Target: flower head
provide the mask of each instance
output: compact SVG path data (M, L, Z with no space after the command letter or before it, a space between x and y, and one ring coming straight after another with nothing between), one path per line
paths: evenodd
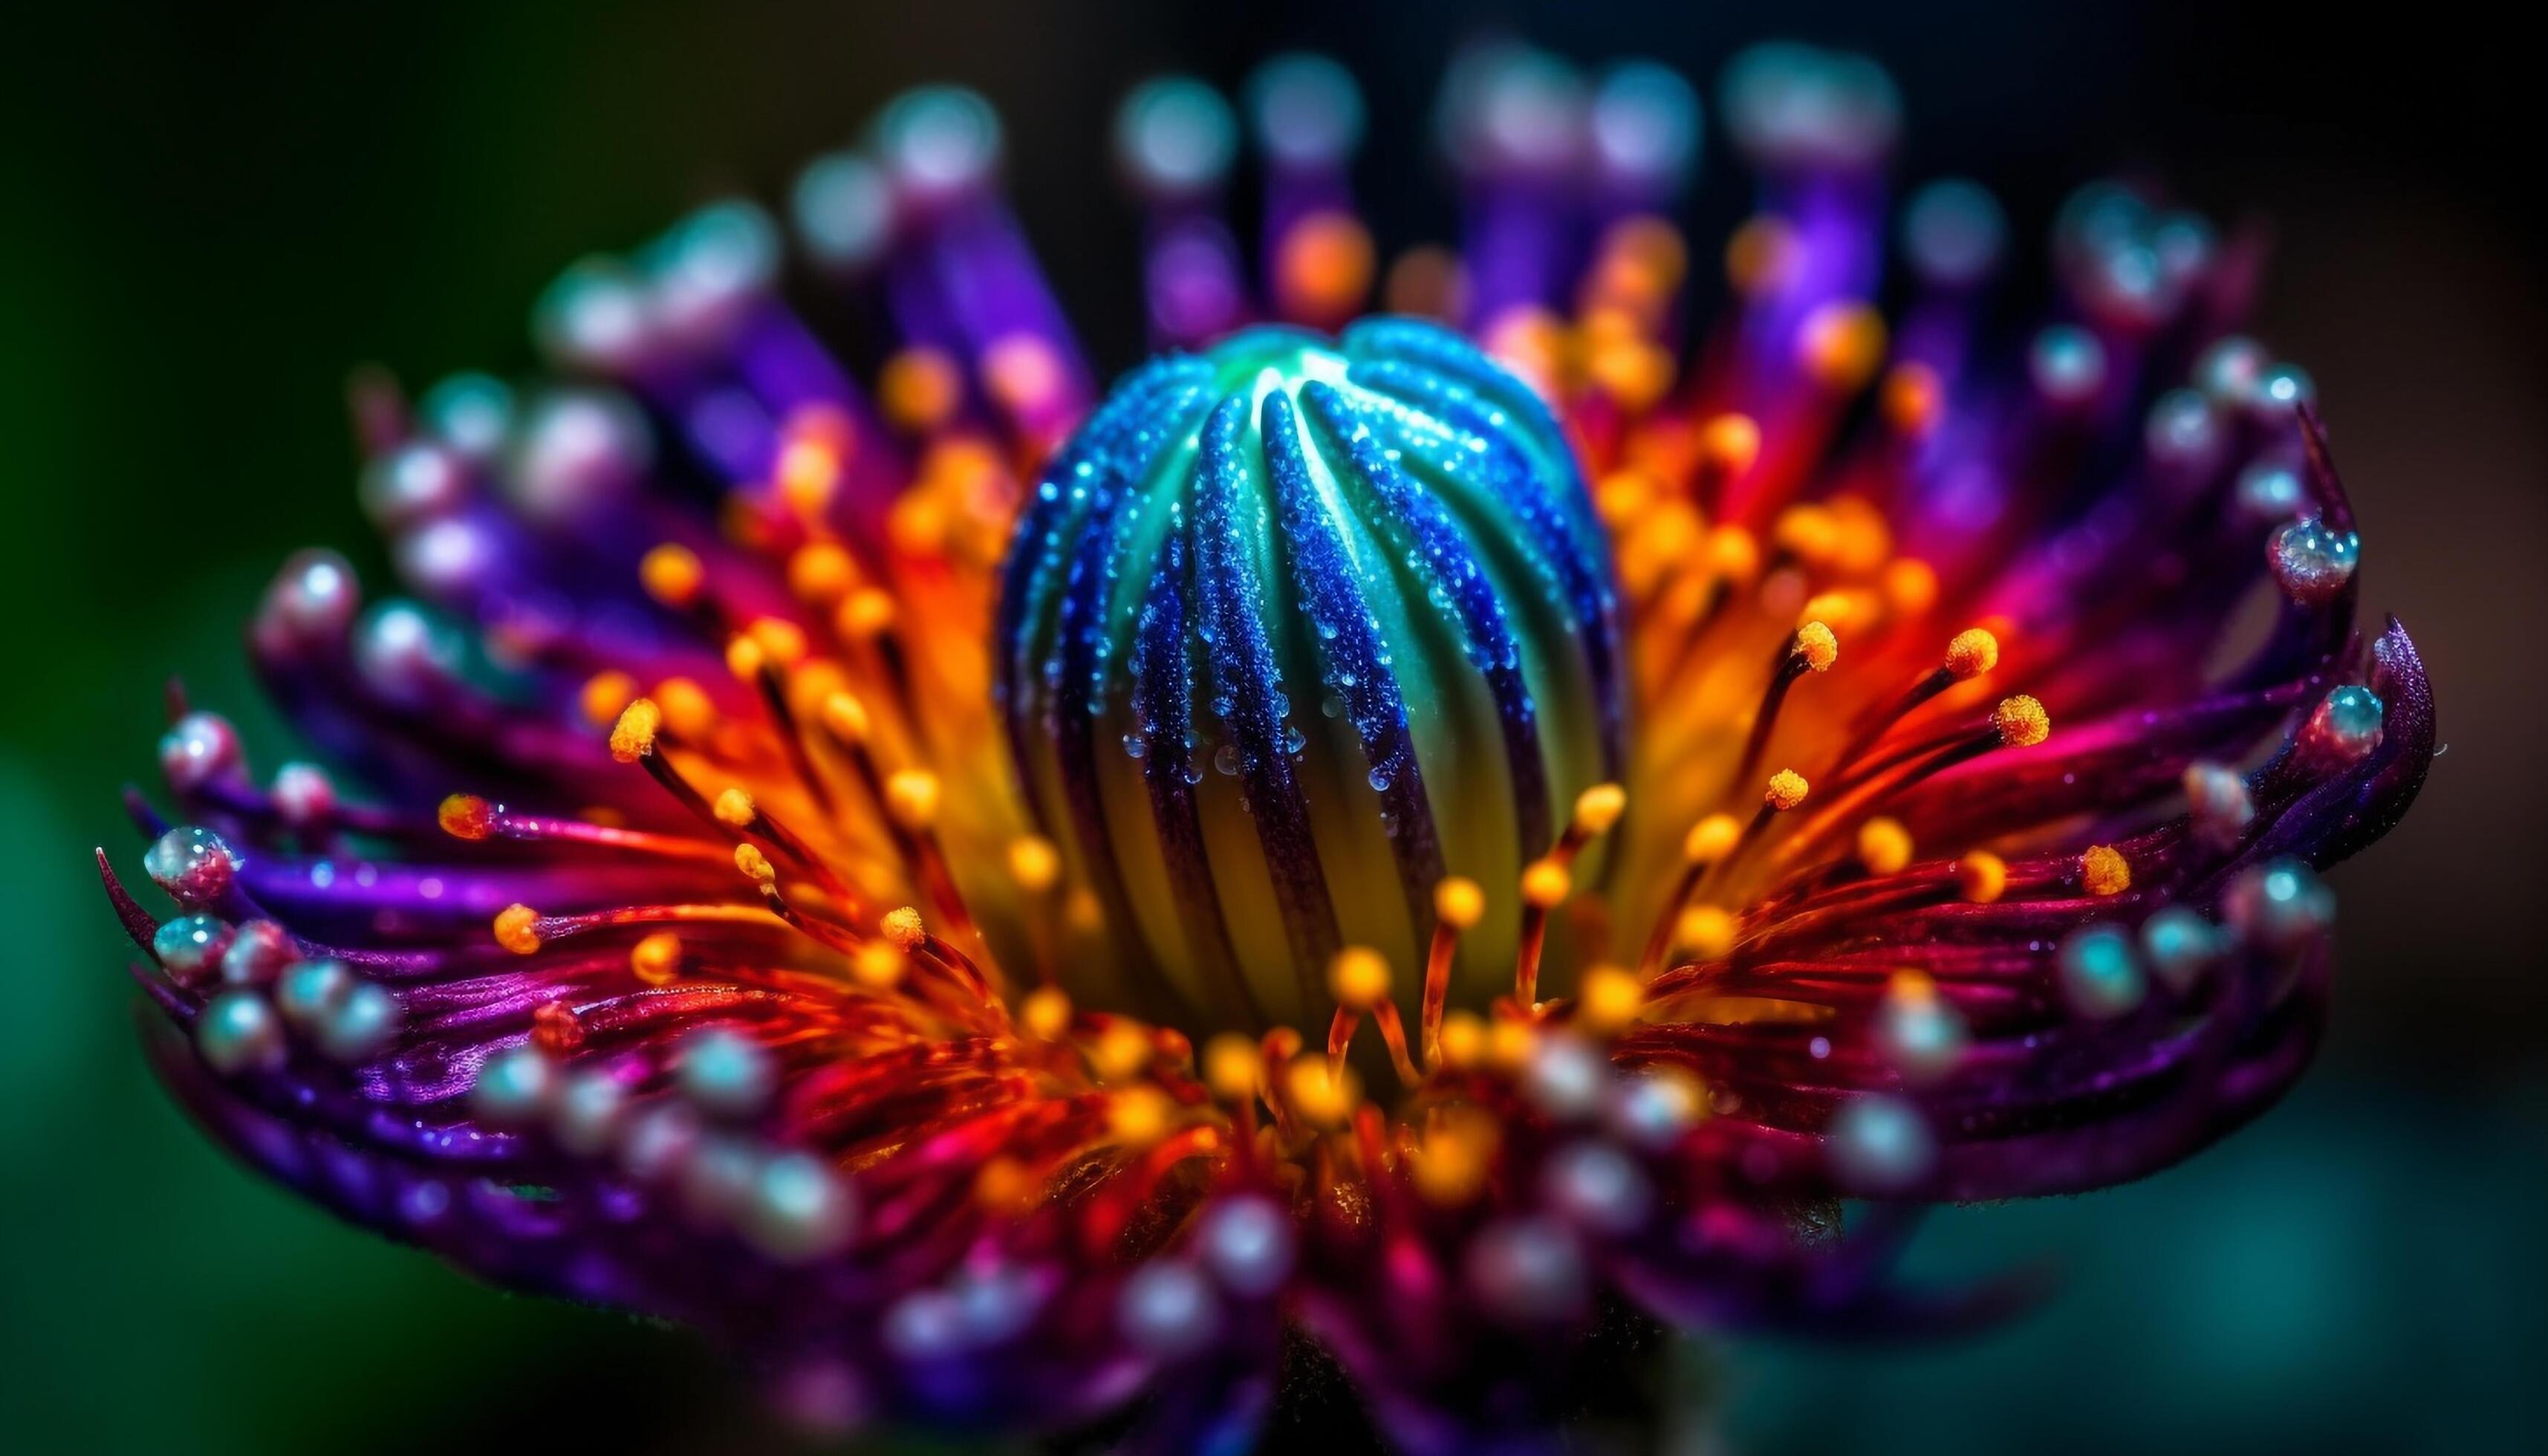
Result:
M181 705L159 751L177 819L136 803L164 920L99 862L162 1019L151 1051L172 1089L237 1153L334 1210L500 1283L695 1322L739 1347L804 1415L1051 1430L1114 1422L1166 1449L1261 1421L1297 1335L1332 1354L1396 1441L1433 1450L1558 1418L1610 1311L1718 1326L1864 1327L1971 1319L1999 1292L1905 1289L1885 1259L1920 1203L2080 1191L2162 1168L2264 1108L2306 1064L2325 994L2330 894L2316 875L2403 814L2435 748L2430 692L2405 631L2355 632L2359 543L2302 374L2233 334L2248 247L2126 188L2090 187L2055 225L2056 321L2002 338L1984 305L2007 228L1981 188L1939 181L1887 212L1892 84L1861 58L1776 45L1739 56L1718 88L1727 137L1761 177L1760 205L1724 247L1725 307L1693 322L1691 244L1667 219L1701 140L1691 88L1643 62L1595 77L1513 46L1466 52L1445 87L1441 136L1468 202L1462 245L1379 256L1348 182L1362 118L1351 80L1322 59L1270 61L1243 96L1266 189L1253 267L1222 210L1242 128L1210 87L1168 79L1129 98L1114 139L1149 226L1141 268L1158 357L1102 393L997 186L999 122L970 92L912 91L795 185L789 232L746 202L707 208L633 255L578 263L536 311L554 376L514 387L478 375L367 404L364 496L413 595L366 604L345 561L315 551L286 565L248 633L271 691L327 761L253 777L226 721ZM1879 257L1898 228L1905 304L1879 312ZM2232 617L2261 592L2272 625L2230 653Z

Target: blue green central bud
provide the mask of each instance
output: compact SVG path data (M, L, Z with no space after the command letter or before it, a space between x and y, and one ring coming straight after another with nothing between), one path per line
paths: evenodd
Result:
M1328 1010L1324 964L1346 943L1377 947L1402 968L1397 994L1410 1006L1441 877L1458 873L1502 888L1551 844L1576 793L1618 773L1622 697L1609 553L1571 450L1540 401L1458 335L1419 321L1376 318L1333 340L1290 329L1251 328L1199 355L1162 356L1128 376L1049 466L1013 538L998 621L999 704L1028 801L1104 910L1119 964L1070 968L1071 990L1201 1027L1311 1025ZM1518 910L1503 896L1466 941L1455 995L1477 1002L1509 987Z

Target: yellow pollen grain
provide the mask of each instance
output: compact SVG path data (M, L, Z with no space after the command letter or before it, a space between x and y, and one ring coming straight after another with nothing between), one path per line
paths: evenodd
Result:
M1109 1081L1121 1081L1138 1075L1151 1063L1155 1046L1148 1030L1137 1022L1119 1018L1108 1023L1088 1048L1091 1064L1101 1077Z
M1749 470L1758 458L1763 443L1757 422L1747 415L1729 412L1713 416L1702 425L1699 440L1702 459L1709 469L1727 476L1739 476Z
M1033 1035L1046 1042L1058 1042L1066 1036L1072 1023L1073 1009L1069 997L1056 986L1043 986L1027 994L1019 1005L1019 1022Z
M495 938L503 949L516 955L526 956L536 953L542 945L537 930L538 913L525 904L516 903L507 906L494 918L493 927Z
M1809 790L1808 781L1794 770L1782 769L1771 775L1764 793L1764 803L1773 810L1782 812L1791 810L1803 802Z
M748 682L756 681L769 661L769 656L762 644L748 634L737 634L728 641L725 653L725 659L729 672L737 679Z
M917 950L927 938L926 925L919 911L914 907L905 905L888 912L879 919L879 933L894 946L907 953Z
M713 804L714 815L720 822L737 829L748 827L758 815L757 806L751 794L740 788L729 787L720 793Z
M1202 1068L1205 1081L1217 1097L1228 1102L1242 1102L1255 1096L1263 1077L1262 1059L1256 1044L1246 1036L1236 1033L1223 1033L1210 1039L1204 1046Z
M1571 875L1566 867L1550 860L1542 859L1534 862L1524 869L1519 882L1520 895L1526 905L1543 910L1551 909L1565 900L1572 889Z
M1286 1068L1284 1084L1287 1100L1301 1119L1316 1127L1327 1129L1342 1127L1349 1119L1359 1101L1358 1079L1350 1068L1331 1068L1324 1054L1299 1056Z
M877 940L863 943L852 958L851 966L853 978L862 986L878 991L888 990L899 984L908 971L908 956L889 942Z
M633 946L630 953L630 969L638 980L649 986L662 986L670 983L677 975L682 950L679 936L669 930L650 933Z
M629 674L615 670L604 670L587 681L581 692L580 706L586 720L597 726L613 723L636 695L637 683Z
M1796 631L1791 651L1811 672L1827 673L1838 660L1839 646L1837 636L1829 625L1819 619L1806 622Z
M466 841L484 841L493 832L493 808L487 800L477 795L455 793L446 797L438 806L437 819L440 827L447 835Z
M629 703L621 713L610 734L609 751L614 761L624 765L633 764L653 750L655 739L663 720L662 711L654 701L640 697Z
M1357 1010L1367 1010L1389 997L1393 976L1387 957L1369 947L1351 946L1337 953L1328 966L1328 987L1331 995L1339 1004Z
M677 737L695 740L706 736L715 722L716 710L713 700L695 681L679 677L665 680L656 689L655 698L661 707L661 720Z
M777 877L776 871L764 852L754 845L747 843L735 846L733 858L737 869L760 885L767 886L774 884Z
M1956 680L1968 680L1993 670L1999 661L1999 644L1995 635L1987 629L1973 626L1958 633L1949 643L1943 661L1944 669Z
M1596 1034L1609 1035L1633 1023L1644 1002L1644 986L1633 973L1618 965L1600 964L1585 970L1578 992L1578 1023Z
M640 584L647 593L663 604L677 608L685 606L694 600L703 583L704 567L694 552L679 543L665 542L649 550L639 563Z
M1434 890L1434 907L1440 922L1456 932L1471 929L1482 919L1486 909L1484 890L1474 879L1453 875L1438 881Z
M826 698L821 709L821 719L826 729L846 743L863 743L869 737L872 725L865 706L857 696L847 691L838 691Z
M1870 874L1889 875L1900 871L1910 863L1914 846L1908 831L1898 820L1888 817L1877 817L1868 820L1860 827L1857 839L1858 858Z
M1126 1089L1113 1095L1108 1104L1108 1123L1110 1134L1119 1142L1136 1146L1144 1146L1157 1141L1168 1133L1174 1104L1166 1094L1155 1087L1139 1086Z
M902 770L893 774L886 780L885 795L888 809L897 823L906 829L915 831L930 828L937 816L941 795L941 784L936 774L924 770Z
M1032 834L1014 839L1008 847L1007 857L1010 873L1021 889L1030 894L1041 894L1050 889L1059 879L1061 864L1057 849L1050 840Z
M1982 904L1996 902L2006 891L2008 873L2005 862L1999 857L1988 852L1974 851L1962 856L1956 864L1956 876L1959 895L1967 902Z
M1722 859L1733 849L1740 837L1741 823L1730 814L1718 813L1702 817L1685 835L1683 848L1684 859L1691 864L1710 864Z
M2109 846L2097 845L2086 850L2080 858L2080 869L2083 886L2092 896L2110 896L2128 889L2133 881L2130 864L2120 852Z
M2041 744L2048 738L2052 727L2048 714L2038 699L2026 694L2017 694L2001 700L1994 709L1991 722L2002 742L2009 747L2024 748Z
M1676 920L1673 941L1694 960L1705 961L1720 958L1732 949L1737 926L1732 915L1724 908L1712 905L1699 905L1686 908Z
M1590 836L1605 833L1618 822L1626 805L1626 792L1622 786L1613 782L1605 782L1587 789L1577 797L1573 811L1573 825L1580 833Z

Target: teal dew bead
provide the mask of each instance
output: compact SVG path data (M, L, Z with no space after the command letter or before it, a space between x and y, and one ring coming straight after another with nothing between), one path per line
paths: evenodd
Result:
M1505 887L1550 844L1576 794L1619 774L1624 722L1610 554L1571 449L1537 397L1458 335L1418 320L1378 318L1331 338L1282 327L1242 330L1201 354L1163 356L1130 374L1054 459L1023 513L1010 549L995 634L998 705L1026 801L1104 911L1115 953L1073 980L1075 994L1200 1028L1305 1025L1326 1014L1325 959L1346 943L1378 948L1401 968L1397 993L1411 1008L1437 881L1450 872ZM1465 939L1453 994L1475 1003L1510 986L1518 911L1513 895L1492 896L1493 914Z

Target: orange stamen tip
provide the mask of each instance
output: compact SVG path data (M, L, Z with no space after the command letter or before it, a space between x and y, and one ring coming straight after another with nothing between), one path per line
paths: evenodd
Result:
M1545 911L1563 902L1572 891L1572 877L1567 868L1551 860L1541 859L1526 866L1520 877L1519 886L1521 896L1526 906Z
M720 822L737 829L747 828L758 815L757 806L751 794L740 788L729 787L720 793L713 803L713 814Z
M1721 958L1732 947L1736 932L1736 924L1730 912L1719 906L1699 905L1684 910L1676 920L1673 939L1675 944L1688 953L1693 959L1703 961Z
M1130 1020L1118 1019L1107 1024L1089 1049L1092 1064L1101 1076L1111 1081L1120 1081L1137 1075L1148 1067L1153 1058L1155 1045L1147 1028Z
M1390 996L1392 973L1388 959L1378 952L1367 947L1351 946L1337 953L1329 963L1328 984L1331 995L1341 1005L1357 1010L1368 1010Z
M735 846L733 858L736 868L762 886L774 885L777 877L776 870L763 851L755 845L747 843Z
M2007 866L2001 858L1988 852L1976 851L1962 856L1957 862L1956 870L1959 894L1966 902L1985 904L1998 900L2006 890L2008 875Z
M678 736L692 739L704 738L715 721L716 709L713 701L699 684L690 679L675 677L658 683L654 699L660 707L661 722Z
M587 720L596 726L613 723L636 695L637 683L629 674L614 670L606 670L596 674L586 682L581 693L580 706Z
M1782 812L1793 809L1804 801L1809 790L1808 781L1795 771L1782 769L1771 775L1764 793L1764 803L1773 810Z
M896 353L880 367L877 383L879 404L895 423L909 429L924 430L936 426L954 412L961 393L961 379L956 362L942 350L917 346Z
M1625 788L1616 782L1604 782L1587 789L1578 796L1574 806L1572 824L1581 833L1589 837L1605 833L1618 822L1626 805Z
M879 921L879 933L895 947L907 953L917 950L927 938L926 924L917 908L910 906L902 906L886 913Z
M1443 925L1456 932L1469 930L1482 919L1486 909L1484 890L1475 880L1454 874L1438 881L1434 890L1434 905L1437 917Z
M847 691L838 691L826 698L821 709L822 722L827 730L845 742L856 744L864 742L871 732L872 724L864 704L855 695Z
M1732 850L1740 837L1741 823L1731 815L1719 813L1703 817L1686 834L1683 847L1684 860L1692 864L1707 864L1720 860Z
M2130 864L2120 852L2109 846L2099 845L2090 847L2081 855L2080 867L2083 886L2092 896L2110 896L2128 889L2133 881Z
M2004 745L2016 748L2030 747L2046 742L2052 728L2048 714L2040 701L2030 695L2018 694L2001 700L1993 710L1992 724Z
M757 680L770 658L764 646L750 635L738 634L729 640L725 653L725 660L730 673L739 680L750 682Z
M487 799L473 794L455 793L446 797L438 807L437 820L443 831L453 837L466 841L483 841L493 833L494 808Z
M1603 964L1591 967L1584 972L1577 996L1579 1024L1598 1034L1608 1035L1623 1029L1634 1021L1644 1002L1644 986L1633 973L1619 966Z
M1708 419L1701 429L1700 444L1704 461L1710 468L1727 475L1738 476L1749 470L1758 458L1762 442L1759 426L1751 417L1738 413L1723 413Z
M608 748L614 761L623 765L633 764L653 751L657 734L663 723L663 712L652 699L641 697L629 703L619 716L610 735Z
M1275 271L1277 296L1288 310L1315 318L1348 313L1360 305L1370 287L1376 265L1371 233L1352 216L1324 210L1307 215L1292 226L1277 244Z
M1910 862L1914 846L1908 831L1898 820L1888 817L1871 818L1860 827L1857 840L1858 858L1870 874L1889 875L1901 871Z
M1942 663L1948 673L1957 680L1968 680L1995 669L1999 659L1999 645L1997 637L1987 629L1973 626L1958 633L1951 640Z
M856 570L846 550L835 542L814 542L799 548L788 561L787 574L790 590L801 599L819 604L835 602L846 594L856 581Z
M1058 880L1061 870L1060 855L1051 841L1039 835L1027 835L1012 841L1008 849L1008 864L1011 875L1021 889L1031 894L1041 894L1050 889Z
M1899 615L1916 617L1927 613L1935 604L1940 593L1940 583L1935 569L1927 562L1911 558L1896 558L1884 567L1881 580L1883 593L1890 607Z
M861 986L877 991L888 990L899 984L908 971L908 957L902 950L887 942L879 940L863 943L851 961L852 976Z
M1758 573L1760 565L1760 549L1754 534L1740 525L1719 525L1709 531L1705 544L1707 564L1716 574L1736 582L1748 582Z
M936 774L922 770L905 770L896 773L886 781L885 794L888 809L897 823L906 829L916 831L930 828L937 816L941 795L941 784Z
M1881 390L1880 408L1887 424L1906 436L1924 434L1938 418L1942 393L1939 379L1934 369L1919 361L1903 361L1888 371Z
M1261 1084L1263 1072L1262 1060L1255 1043L1243 1034L1224 1033L1214 1037L1205 1044L1202 1066L1205 1080L1216 1096L1228 1101L1240 1102L1253 1097Z
M1477 1065L1484 1055L1487 1033L1484 1021L1472 1012L1455 1010L1445 1016L1438 1034L1438 1046L1442 1062L1452 1068L1465 1068Z
M1164 1092L1153 1086L1136 1086L1116 1093L1110 1098L1107 1109L1109 1132L1118 1142L1144 1147L1159 1140L1168 1132L1174 1104Z
M1287 1100L1305 1121L1317 1127L1331 1129L1343 1126L1350 1118L1361 1097L1357 1078L1350 1068L1332 1068L1323 1054L1297 1056L1286 1069L1284 1083Z
M1795 632L1791 652L1814 673L1826 673L1838 661L1839 643L1833 629L1822 620L1809 620Z
M843 636L855 642L869 642L892 628L897 620L897 607L893 595L881 589L869 587L853 591L843 601L836 615L836 624Z
M696 598L704 580L704 567L694 552L679 543L665 542L649 550L639 562L640 584L649 595L665 605L678 608L687 606Z
M792 622L780 618L764 617L753 620L748 630L751 638L769 660L783 668L792 668L803 660L807 652L807 642L803 630Z
M630 950L630 966L633 973L642 983L660 987L676 978L682 950L679 937L669 930L648 934Z
M1835 300L1818 306L1805 318L1798 337L1799 361L1817 383L1833 391L1853 391L1869 379L1881 361L1887 341L1886 327L1876 309L1858 301Z
M536 953L542 945L537 930L538 913L525 904L514 903L499 912L493 922L494 935L500 947L516 955L526 956Z
M1031 1034L1046 1042L1057 1042L1067 1035L1073 1018L1073 1009L1069 997L1056 986L1043 986L1029 993L1019 1004L1019 1021Z

